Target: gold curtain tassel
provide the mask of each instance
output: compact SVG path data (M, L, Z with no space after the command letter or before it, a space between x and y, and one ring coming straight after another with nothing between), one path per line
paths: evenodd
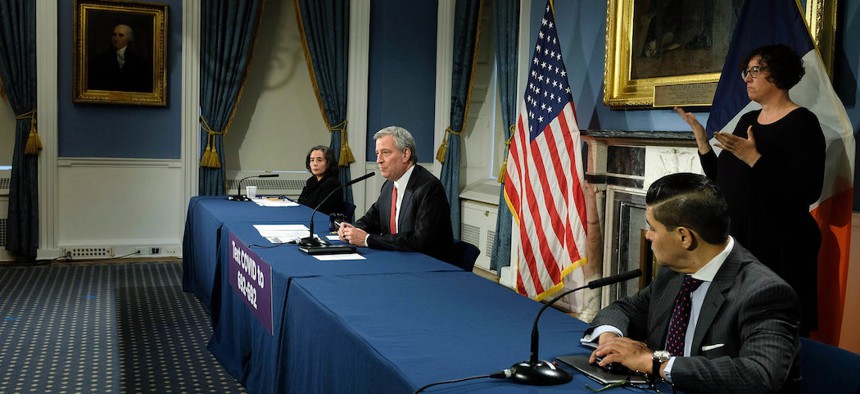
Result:
M506 179L506 177L507 157L503 162L501 166L499 174L497 180L500 183L504 183Z
M213 145L211 151L211 155L210 155L208 168L221 168L220 160L219 156L215 147L214 141L213 140Z
M455 131L448 126L445 131L445 136L442 143L438 149L436 156L436 160L444 164L447 151L447 141L449 134L453 134L458 136L461 135L461 132Z
M438 149L436 156L436 160L440 162L440 163L444 163L445 162L445 158L447 151L447 135Z
M501 166L499 174L496 180L500 183L504 183L506 179L507 173L507 169L506 171L507 165L508 157L506 156ZM505 142L506 151L509 148L511 143L514 137L514 134L516 130L516 125L512 124L509 128L510 131L510 135Z
M200 116L199 120L203 129L207 132L207 145L200 162L200 166L206 168L221 168L220 159L217 152L215 139L217 135L223 135L227 133L223 132L218 132L211 129L203 116Z
M201 158L200 165L202 167L208 167L209 162L211 154L211 135L208 135L207 140L207 144L203 154Z
M24 155L36 155L43 149L42 143L37 132L37 123L35 111L31 111L24 114L16 116L16 120L21 120L30 119L31 125L27 140L24 147Z
M355 162L355 158L348 143L348 138L346 128L349 121L345 120L344 121L334 126L329 126L329 132L334 132L338 131L341 133L340 144L341 145L340 150L338 162L338 167L348 167L350 163Z
M341 167L348 167L350 163L355 162L354 156L348 144L341 143L341 147L340 156L338 165Z
M42 150L42 144L38 135L35 131L31 129L25 147L24 151L25 155L34 155L38 154L38 152Z

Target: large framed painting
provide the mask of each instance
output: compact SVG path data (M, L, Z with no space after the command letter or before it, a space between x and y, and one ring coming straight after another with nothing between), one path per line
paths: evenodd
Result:
M73 58L74 102L147 106L166 106L167 4L111 0L75 0L74 17L74 43Z
M678 105L689 106L709 106L714 93L743 0L607 0L606 65L604 76L604 104L617 109L667 107ZM830 69L832 63L836 13L836 0L801 0L807 22L815 42L819 47L826 66Z

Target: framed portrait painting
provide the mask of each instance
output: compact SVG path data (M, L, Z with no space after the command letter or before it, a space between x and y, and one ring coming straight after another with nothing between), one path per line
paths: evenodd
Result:
M607 0L606 65L604 77L604 104L617 109L682 106L710 106L743 0ZM820 48L825 65L831 68L834 27L836 16L835 0L806 0L801 2L814 41Z
M148 106L166 106L167 4L110 0L75 0L74 23L73 77L74 85L74 102Z

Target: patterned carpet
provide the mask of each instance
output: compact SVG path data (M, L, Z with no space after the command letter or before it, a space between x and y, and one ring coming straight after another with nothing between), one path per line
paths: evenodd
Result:
M0 393L244 393L245 389L229 375L205 348L211 332L208 316L196 298L181 291L181 264L176 262L133 263L60 263L31 267L0 267Z

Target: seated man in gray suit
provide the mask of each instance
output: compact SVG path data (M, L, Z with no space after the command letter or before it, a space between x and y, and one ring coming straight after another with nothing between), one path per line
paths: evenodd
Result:
M363 217L353 225L342 223L337 231L340 239L353 245L392 250L421 252L447 262L454 262L453 238L449 204L442 184L433 174L417 163L417 155L415 141L411 134L401 127L391 126L378 131L375 135L377 160L380 172L386 180L381 189L380 196Z
M598 344L591 356L592 363L600 356L599 364L620 363L628 368L665 379L683 392L751 392L798 392L800 388L799 349L798 331L800 316L799 300L792 288L729 236L729 218L726 202L719 188L704 176L686 173L664 176L649 187L646 198L647 238L656 259L662 267L651 284L633 296L618 300L598 313L582 341Z

